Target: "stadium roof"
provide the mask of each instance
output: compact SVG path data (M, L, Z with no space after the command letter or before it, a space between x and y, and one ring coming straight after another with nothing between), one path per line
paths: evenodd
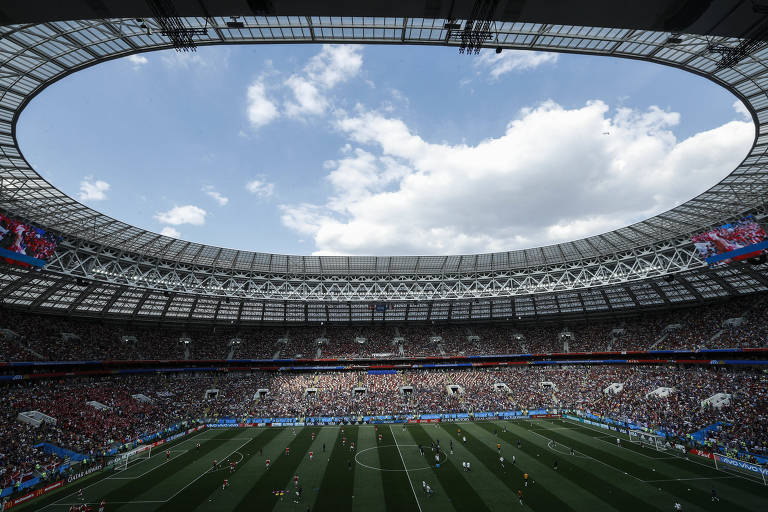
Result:
M172 47L161 26L147 6L154 2L130 1L108 2L92 1L19 3L0 7L0 37L0 209L62 234L65 238L45 272L130 289L142 288L135 293L163 293L211 296L216 300L244 299L300 301L455 300L489 297L515 297L635 283L673 273L703 274L704 263L695 253L689 235L749 213L764 215L768 190L768 155L768 47L760 41L767 32L765 11L755 2L654 1L637 3L598 1L576 3L514 0L482 2L494 6L493 40L482 46L589 54L638 59L680 68L707 78L729 90L745 103L756 124L756 137L750 153L730 175L699 196L663 214L617 230L573 242L509 252L454 256L323 257L270 254L202 245L159 235L108 217L67 196L42 178L23 157L16 141L16 122L25 105L47 86L73 72L113 58ZM417 4L410 2L363 2L241 1L216 2L174 1L173 5L185 24L197 45L249 43L364 43L461 45L446 23L464 23L476 2L457 0L451 13L448 2ZM750 53L732 66L720 67L724 49L743 47L749 41ZM734 272L746 279L764 273L764 268L739 265ZM31 299L29 305L41 305L58 296L54 289ZM3 276L16 282L14 270ZM4 300L13 302L6 288Z

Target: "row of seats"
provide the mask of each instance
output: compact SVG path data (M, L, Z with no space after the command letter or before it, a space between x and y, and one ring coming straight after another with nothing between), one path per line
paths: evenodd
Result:
M42 440L95 458L110 448L182 421L204 418L287 417L474 412L542 408L578 409L620 420L628 420L662 430L680 439L718 421L726 426L711 434L714 443L729 449L768 454L768 376L764 372L719 370L715 368L683 369L669 367L593 366L444 370L410 370L381 375L364 372L273 372L191 375L183 374L124 376L56 381L24 381L6 386L0 396L0 481L3 485L60 462L33 447ZM56 419L56 425L45 424L38 428L17 421L18 413L36 410ZM702 401L718 393L730 394L730 404L719 409L702 405ZM661 397L648 394L660 388L671 388L671 394ZM606 393L606 389L617 382L624 388L617 394ZM267 396L258 396L259 389L268 390ZM208 391L219 390L215 399ZM87 402L98 402L98 408Z
M516 323L416 326L391 326L385 324L359 327L335 326L224 328L219 327L198 331L183 330L176 328L141 328L81 319L67 319L23 313L0 308L0 359L8 361L39 360L239 359L302 358L370 358L379 355L403 356L480 355L524 353L619 351L623 350L733 348L768 346L768 310L765 293L706 306L590 323L514 324Z

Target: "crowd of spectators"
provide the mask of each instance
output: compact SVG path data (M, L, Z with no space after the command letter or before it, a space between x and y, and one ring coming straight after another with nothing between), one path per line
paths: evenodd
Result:
M231 372L220 374L187 374L179 373L23 382L7 385L0 396L0 483L6 486L24 474L49 469L61 461L33 446L42 441L95 458L116 446L183 421L224 417L243 418L390 415L474 412L543 408L576 409L622 421L629 421L682 438L720 421L721 427L706 435L712 443L728 449L768 454L768 375L762 372L709 368L686 369L671 367L637 366L591 366L576 365L559 367L509 367L485 369L407 370L381 374L356 371L336 372ZM40 411L57 421L35 428L16 419L22 411ZM701 403L718 393L730 394L730 404L718 409ZM605 392L614 383L624 387L617 393ZM665 397L652 394L660 388L670 388Z
M705 306L609 320L567 324L516 323L449 325L399 325L272 327L215 328L193 331L169 328L127 326L84 319L63 319L58 317L27 314L0 308L0 361L32 360L141 360L176 359L369 358L378 355L401 357L616 351L657 349L698 350L709 348L743 348L768 346L768 309L765 296L758 295Z

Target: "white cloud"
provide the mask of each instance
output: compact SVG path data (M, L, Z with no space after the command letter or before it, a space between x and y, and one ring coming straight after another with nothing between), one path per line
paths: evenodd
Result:
M736 113L742 116L745 121L752 122L752 117L745 105L738 99L734 101L732 106Z
M91 176L86 176L80 183L79 192L78 197L80 201L99 201L107 198L106 193L110 188L110 184L102 180L96 180Z
M274 192L274 184L258 179L254 179L246 184L246 188L248 192L257 195L261 197L267 197L271 196Z
M521 50L504 50L501 54L492 53L486 50L481 53L480 58L475 61L475 65L488 69L492 79L497 79L502 75L513 71L534 69L544 64L557 62L558 58L558 53Z
M259 128L269 123L280 115L276 106L266 95L266 88L264 84L261 80L257 80L248 87L247 94L247 112L248 118L253 128Z
M205 185L202 189L206 194L217 202L221 206L225 206L229 203L229 198L224 196L220 193L214 189L214 187L210 185Z
M363 62L361 46L352 45L323 45L321 51L310 59L302 70L291 74L285 80L278 80L274 78L281 74L273 69L268 72L272 77L269 84L282 84L286 88L280 91L278 86L270 85L269 93L278 96L281 100L273 100L268 97L268 92L263 76L254 81L248 88L248 102L247 111L249 120L253 128L259 128L278 118L281 114L294 118L303 118L307 116L317 116L326 112L332 104L328 96L334 87L356 76L360 71Z
M680 122L679 114L652 107L643 112L621 107L612 111L603 101L592 101L580 108L566 109L550 101L522 111L508 125L504 133L474 145L430 143L416 134L400 119L386 117L377 112L363 112L337 120L337 127L354 146L341 152L341 159L327 162L327 179L334 189L330 197L316 203L280 204L283 224L303 236L313 237L317 254L436 254L509 250L566 241L604 232L660 213L700 193L725 176L745 155L755 134L752 122L733 121L679 141L671 129Z
M286 114L293 117L298 117L304 114L313 115L318 115L324 112L328 104L327 100L313 83L306 79L296 75L292 75L284 83L292 90L295 102L286 102L285 107Z
M144 55L134 54L127 57L127 61L131 63L134 70L137 70L148 63L148 60Z
M310 80L325 88L331 88L341 82L347 81L358 74L363 64L362 47L355 45L323 45L321 52L310 60L305 68L306 73Z
M177 225L185 224L198 225L202 225L205 223L205 219L207 212L201 208L193 205L185 205L183 206L176 206L168 211L164 212L159 212L155 215L155 219L164 224Z
M181 233L173 227L167 226L161 230L160 234L166 236L174 238L178 238L177 239L181 237Z

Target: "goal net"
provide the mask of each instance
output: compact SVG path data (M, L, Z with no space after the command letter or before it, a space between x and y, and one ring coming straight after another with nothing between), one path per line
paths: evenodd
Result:
M630 442L650 447L660 451L666 450L666 441L664 436L636 430L630 430L629 432Z
M147 459L151 457L151 446L143 446L119 455L116 459L114 467L115 471L122 471L128 468L132 464L139 461Z

